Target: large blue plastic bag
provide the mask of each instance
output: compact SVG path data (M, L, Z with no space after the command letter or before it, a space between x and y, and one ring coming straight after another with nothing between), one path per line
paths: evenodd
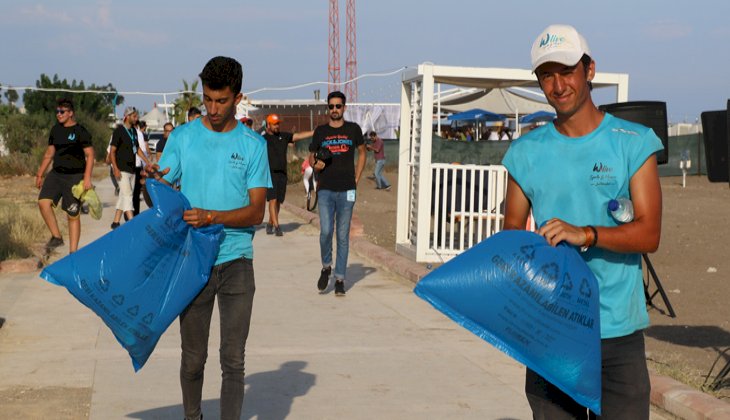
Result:
M187 306L207 283L210 272L218 253L220 242L224 236L222 224L196 229L182 220L183 211L192 208L186 198L179 192L157 181L148 180L146 185L155 206L93 242L44 269L40 276L52 283L66 287L71 294L97 314L112 331L119 342L129 353L135 372L143 367L164 331Z
M541 235L524 231L503 231L474 246L427 275L416 285L415 293L456 322L502 351L541 375L583 405L600 415L601 378L600 323L597 279L575 249L568 245L550 246Z

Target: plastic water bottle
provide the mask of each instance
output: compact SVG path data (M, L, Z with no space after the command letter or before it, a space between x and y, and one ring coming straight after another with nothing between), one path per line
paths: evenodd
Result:
M630 199L626 198L619 198L617 199L613 199L609 201L608 206L612 216L615 220L621 223L627 223L632 221L634 217L633 205Z

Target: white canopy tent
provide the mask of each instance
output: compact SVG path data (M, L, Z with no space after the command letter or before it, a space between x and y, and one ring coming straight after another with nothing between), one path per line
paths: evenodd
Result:
M396 232L396 251L419 262L442 262L463 251L463 247L440 248L436 246L431 230L432 178L432 130L434 118L434 107L440 108L435 90L439 84L490 90L506 89L512 87L539 87L533 72L523 69L458 67L422 64L403 73L401 89L401 107L399 153L399 169ZM616 88L616 102L628 101L628 74L606 73L596 73L593 83L594 88ZM496 191L490 190L489 194L504 195L504 190ZM490 171L497 172L500 168L488 167ZM503 174L505 168L500 167ZM498 110L488 109L493 112Z
M149 132L154 131L162 131L164 125L168 120L165 114L156 106L139 119L146 122Z
M552 107L545 100L543 96L541 101L538 95L529 96L525 93L515 92L511 90L502 88L492 89L467 89L459 88L454 92L447 95L442 94L440 98L441 111L446 112L461 112L475 108L487 110L494 113L500 114L514 118L519 115L524 115L542 110L547 111L552 111Z

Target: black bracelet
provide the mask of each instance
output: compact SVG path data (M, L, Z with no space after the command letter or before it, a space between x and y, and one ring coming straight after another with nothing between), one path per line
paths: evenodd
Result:
M594 239L590 247L595 247L596 243L597 245L598 238L598 234L597 229L593 226L591 225L586 226L592 230L594 235Z

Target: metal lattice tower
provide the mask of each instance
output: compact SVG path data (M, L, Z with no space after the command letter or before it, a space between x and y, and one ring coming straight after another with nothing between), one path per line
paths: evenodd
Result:
M328 68L328 93L340 89L340 74L339 33L339 17L338 0L329 0L329 45Z
M347 0L346 13L346 23L347 27L346 34L346 81L350 81L345 86L345 93L348 102L357 102L358 93L357 74L357 59L356 36L356 23L355 0Z

